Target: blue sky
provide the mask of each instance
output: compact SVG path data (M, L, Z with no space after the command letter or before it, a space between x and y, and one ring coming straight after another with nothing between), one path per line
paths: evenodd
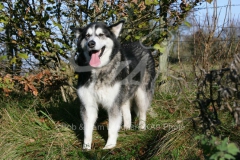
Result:
M220 13L219 21L219 25L221 25L223 23L226 11L227 8L228 10L227 12L229 13L229 9L231 9L231 14L229 14L227 15L233 19L234 19L234 21L240 20L240 2L239 0L217 0L217 4L218 8L217 7L217 12ZM200 6L196 8L203 8L207 7L209 15L212 15L214 9L213 6L213 2L210 4L206 2L207 3L204 3ZM203 20L206 16L207 10L205 9L200 9L199 11L195 12L198 17ZM227 7L229 2L230 1L231 1L231 7Z

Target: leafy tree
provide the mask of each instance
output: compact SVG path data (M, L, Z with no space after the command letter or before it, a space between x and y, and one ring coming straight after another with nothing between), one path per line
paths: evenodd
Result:
M71 48L73 44L74 37L71 32L70 26L84 26L89 23L95 21L102 21L111 24L121 19L126 19L124 31L120 41L129 41L144 40L144 44L148 46L154 46L155 49L164 50L159 44L169 36L169 31L176 29L184 20L192 8L205 1L203 0L196 0L192 1L184 0L181 3L176 0L144 0L146 1L130 0L126 1L122 0L115 1L109 0L98 0L94 1L86 0L79 1L67 0L60 0L56 1L52 0L2 0L0 3L0 41L3 52L0 55L1 63L5 65L1 67L2 76L10 73L13 82L17 80L12 75L20 76L23 66L29 66L31 71L38 72L48 69L56 76L63 76L63 82L68 80L73 77L66 73L73 71L67 70L67 60L71 53ZM163 30L155 32L159 28ZM148 33L154 33L150 37ZM5 83L0 80L0 83Z

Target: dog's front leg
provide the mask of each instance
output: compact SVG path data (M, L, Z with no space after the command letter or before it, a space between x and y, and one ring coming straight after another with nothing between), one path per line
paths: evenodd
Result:
M116 106L112 107L112 108L108 110L109 121L108 130L108 139L106 144L104 148L102 149L110 149L116 146L117 139L119 130L120 130L121 125L122 121L122 114L120 108L117 106Z
M97 112L97 107L89 106L85 106L87 107L83 107L81 111L82 118L84 125L84 140L83 149L89 149L87 150L91 149L92 140L92 136L95 122L96 122L97 116L98 115Z

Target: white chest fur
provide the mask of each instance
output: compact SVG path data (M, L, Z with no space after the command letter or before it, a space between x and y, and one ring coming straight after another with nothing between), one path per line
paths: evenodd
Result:
M80 87L78 90L78 94L83 104L84 104L86 108L88 105L93 106L100 104L105 108L111 108L117 97L119 93L120 89L120 83L115 83L115 84L111 86L107 86L105 85L100 87L95 85L95 83L93 82L87 87Z

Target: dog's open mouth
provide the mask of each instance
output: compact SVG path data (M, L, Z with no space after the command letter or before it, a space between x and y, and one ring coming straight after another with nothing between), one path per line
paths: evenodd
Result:
M93 50L89 51L89 54L91 57L89 64L90 66L95 67L99 66L100 64L100 57L102 56L105 49L105 46L103 47L99 50Z

